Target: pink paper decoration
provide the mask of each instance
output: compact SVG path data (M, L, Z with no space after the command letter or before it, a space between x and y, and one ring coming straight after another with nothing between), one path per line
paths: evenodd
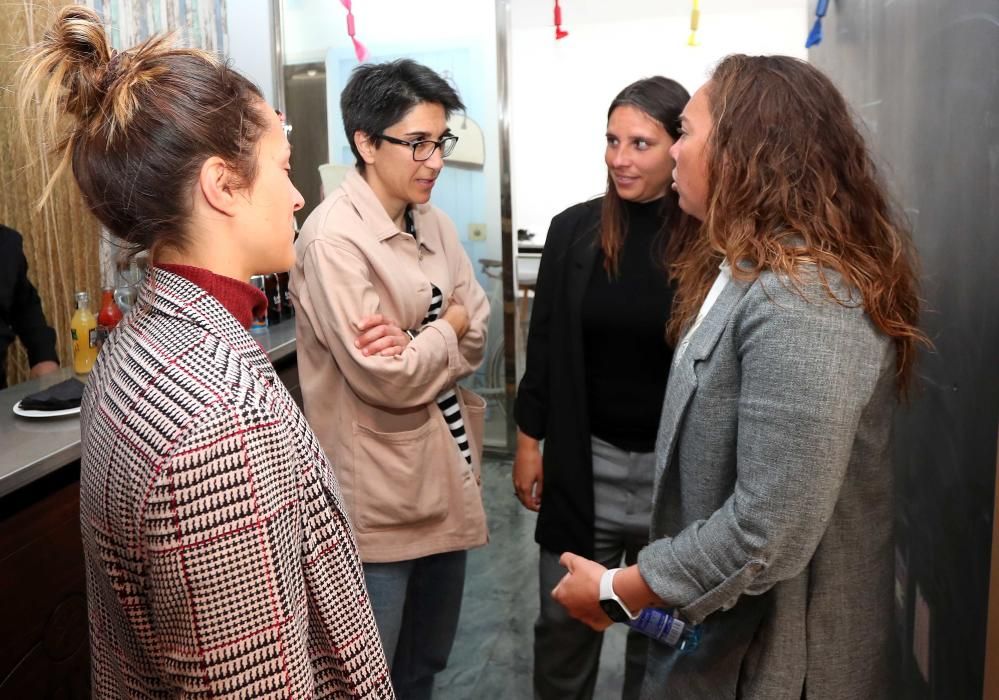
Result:
M355 38L355 19L352 10L352 0L340 0L341 4L347 9L347 15L346 19L347 25L347 32L353 44L355 50L355 54L359 62L364 62L367 58L369 54L365 46Z
M563 30L561 26L562 24L561 10L559 0L555 0L554 7L555 40L559 40L565 38L570 33L566 30Z

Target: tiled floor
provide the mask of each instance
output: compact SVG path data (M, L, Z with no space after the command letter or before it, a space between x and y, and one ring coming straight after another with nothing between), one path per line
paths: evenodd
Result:
M436 700L531 700L531 683L533 626L538 609L537 546L533 539L535 515L522 507L513 495L510 478L511 462L486 460L483 469L484 499L490 527L490 544L469 554L465 591L458 632L448 669L438 675L435 696ZM619 699L623 673L624 639L623 626L615 625L605 638L595 700Z

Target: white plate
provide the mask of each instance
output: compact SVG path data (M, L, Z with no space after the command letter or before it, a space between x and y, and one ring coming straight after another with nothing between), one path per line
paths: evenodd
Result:
M13 405L13 411L15 415L26 418L51 418L73 416L79 415L80 411L80 407L48 411L21 409L21 400Z

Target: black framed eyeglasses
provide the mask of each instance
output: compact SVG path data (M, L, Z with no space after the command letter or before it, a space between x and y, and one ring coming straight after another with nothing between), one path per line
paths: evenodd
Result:
M458 141L458 137L453 135L446 136L437 141L430 140L408 141L400 139L383 134L378 134L377 137L393 144L406 146L412 149L414 161L425 161L431 158L436 149L440 147L443 158L447 158L453 151Z

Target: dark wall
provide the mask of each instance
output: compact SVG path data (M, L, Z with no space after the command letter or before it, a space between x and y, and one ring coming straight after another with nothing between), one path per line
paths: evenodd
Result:
M837 82L861 118L884 165L884 177L908 215L921 256L925 304L924 325L936 348L921 357L920 386L910 406L902 411L897 424L897 589L899 653L898 698L981 698L982 691L999 404L999 1L989 0L833 0L825 24L825 41L810 51L810 59Z

